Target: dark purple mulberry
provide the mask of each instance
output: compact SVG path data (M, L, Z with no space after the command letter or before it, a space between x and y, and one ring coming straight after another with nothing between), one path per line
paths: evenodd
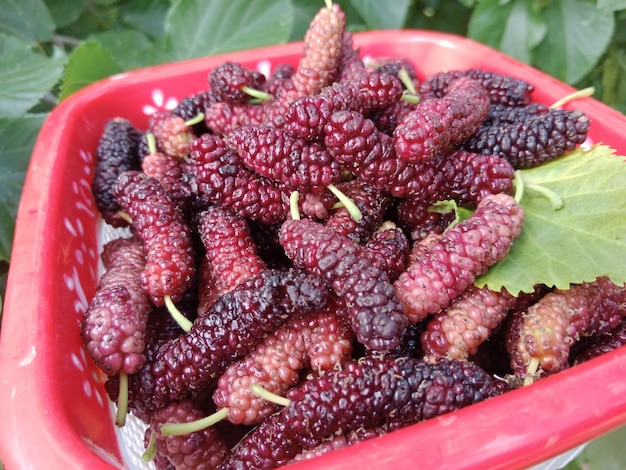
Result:
M264 270L217 299L206 312L200 313L189 332L163 344L157 352L152 363L147 363L139 373L129 377L129 391L141 403L154 409L163 406L171 401L195 395L213 384L230 363L248 354L264 337L291 317L307 315L324 308L329 297L329 292L324 282L315 276L305 274L298 270L279 271Z
M185 221L181 211L157 180L137 171L128 171L119 176L113 194L123 210L129 215L132 222L132 228L143 243L146 254L146 265L141 277L142 286L149 295L153 303L158 306L164 305L165 297L169 296L173 302L179 301L187 289L191 286L195 273L195 263L190 228Z
M300 386L289 391L287 397L291 400L289 406L269 417L243 439L224 462L223 469L268 469L284 465L303 451L317 447L332 436L362 428L366 429L384 425L400 427L447 413L497 395L491 377L472 363L446 360L431 364L414 359L370 356L344 363L340 370L330 370L320 376L309 379Z
M280 228L280 240L287 254L294 262L298 266L325 279L339 297L345 300L348 316L359 341L372 351L381 351L395 348L403 334L407 324L404 307L396 297L389 278L385 272L371 262L363 252L361 247L348 238L321 224L310 219L286 220Z
M574 110L551 109L547 112L532 115L526 119L483 126L464 143L464 147L474 152L497 155L509 161L515 169L522 169L534 167L550 161L561 156L566 152L574 149L585 141L589 130L590 124L588 117L580 111Z
M372 234L363 247L364 253L371 261L387 273L391 281L394 281L407 267L410 248L409 240L402 230L397 227L391 222L386 221Z
M92 191L97 208L105 221L115 227L124 227L129 225L127 220L119 215L120 207L112 194L114 185L119 175L126 170L140 170L139 145L142 135L128 120L119 117L108 120L99 141L96 156L96 161L92 186Z
M164 436L161 432L161 426L166 423L184 423L197 420L204 416L204 412L196 407L190 399L182 399L155 411L150 422L150 432L155 433L155 444L159 454L166 457L174 466L178 470L217 470L231 450L221 435L215 427L208 427L200 431L196 431L188 434L173 436Z
M251 95L246 92L246 88L254 90L263 90L266 80L264 75L257 71L249 69L236 62L227 61L213 69L209 74L209 84L212 91L218 101L227 101L233 103L246 103L251 99Z
M476 80L489 92L490 102L493 104L501 103L509 106L523 106L530 103L534 86L521 79L506 75L485 71L478 69L470 69L466 70L457 70L437 73L429 76L420 84L419 93L422 100L433 98L440 98L447 94L450 86L453 81L461 77L467 77L471 79Z
M340 180L341 176L341 171L340 167L323 147L314 144L309 146L306 141L294 137L282 129L262 125L260 126L241 126L226 136L227 143L234 148L243 162L251 171L284 185L285 189L317 193L327 186Z

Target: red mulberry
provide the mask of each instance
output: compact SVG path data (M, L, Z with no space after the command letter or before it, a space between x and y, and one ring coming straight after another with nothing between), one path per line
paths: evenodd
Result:
M109 375L114 375L122 371L128 374L134 373L145 363L144 350L145 346L144 334L152 306L150 300L142 288L140 278L146 263L142 242L135 238L119 238L109 242L104 246L102 256L105 271L101 277L97 288L82 321L82 336L88 351L98 366Z
M489 267L506 256L513 242L520 235L523 219L523 209L511 196L500 194L486 196L480 203L470 218L455 225L437 239L424 251L423 255L415 258L404 273L394 282L395 292L405 305L410 322L417 322L447 306L456 297L466 290L477 276L485 273Z
M615 285L609 278L601 277L595 281L573 285L568 290L555 290L542 297L523 314L519 331L510 332L518 338L515 343L507 343L511 357L511 366L515 374L531 381L536 376L552 374L569 367L569 358L571 346L582 337L607 332L616 327L626 313L626 286Z
M421 101L412 112L408 113L402 122L398 125L393 134L396 151L401 158L413 162L422 162L434 158L437 154L446 152L453 146L461 142L475 133L489 112L490 101L488 92L479 82L466 78L460 78L452 82L444 97Z

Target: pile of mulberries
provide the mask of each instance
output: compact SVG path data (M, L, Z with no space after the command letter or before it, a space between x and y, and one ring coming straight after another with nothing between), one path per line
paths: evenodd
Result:
M104 223L126 229L102 250L104 273L81 323L86 348L108 377L105 388L113 402L145 423L146 458L152 457L157 468L273 468L369 439L495 396L624 344L625 288L603 278L558 292L539 285L535 296L475 287L474 280L505 257L524 228L524 211L515 198L515 170L545 164L584 142L590 125L582 111L552 108L533 101L534 86L518 78L477 69L444 71L426 76L406 57L382 57L364 61L345 28L345 16L338 4L327 3L311 22L300 61L275 65L269 77L232 60L207 72L207 89L183 99L173 111L156 113L143 131L122 118L111 119L101 131L92 190ZM507 355L509 381L485 359L485 344ZM459 219L458 208L470 215Z

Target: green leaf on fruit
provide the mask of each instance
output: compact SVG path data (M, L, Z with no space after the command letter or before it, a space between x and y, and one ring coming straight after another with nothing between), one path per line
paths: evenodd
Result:
M16 38L0 34L0 116L7 117L19 117L35 106L60 78L66 58L63 54L59 53L51 57L47 57L32 50L28 44Z
M90 40L82 43L71 53L63 78L63 82L61 92L61 99L65 99L78 90L92 83L122 71L120 67L115 61L110 52L105 49L100 43L94 40Z
M487 285L494 290L505 287L512 293L533 291L533 285L541 283L565 289L571 284L590 281L601 275L608 275L618 284L626 281L626 157L616 156L614 150L604 145L596 145L589 149L578 149L552 162L520 172L525 186L534 185L547 189L560 197L563 203L561 209L555 209L549 200L540 192L526 188L520 202L526 214L521 235L514 243L509 255L475 282L480 286Z

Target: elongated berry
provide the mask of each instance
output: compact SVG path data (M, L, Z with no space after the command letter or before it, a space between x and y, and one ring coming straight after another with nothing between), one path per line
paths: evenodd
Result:
M600 277L596 281L572 285L569 289L552 291L530 306L522 318L519 330L510 332L516 336L517 342L507 343L511 357L511 367L516 375L527 378L529 382L534 378L552 374L569 367L569 357L571 348L581 337L605 333L616 327L626 313L626 286L616 285L608 277Z
M223 469L240 468L268 469L283 465L304 451L317 447L332 436L363 428L367 429L386 424L394 424L399 427L441 415L496 395L492 380L489 375L470 362L463 362L443 360L432 365L415 359L370 356L344 363L340 370L331 370L320 376L312 378L286 393L291 403L281 411L270 416L259 425L236 446L223 465Z
M322 89L335 81L341 64L343 35L345 31L346 23L345 15L338 4L334 4L329 7L325 6L320 9L310 23L305 34L303 51L295 73L292 77L294 88L300 96L318 94Z
M403 304L397 299L388 276L382 269L371 263L369 259L362 251L361 247L348 238L321 224L310 219L286 220L280 228L280 240L288 257L292 259L295 265L323 278L330 285L337 296L345 300L348 317L359 341L372 351L381 351L393 349L398 345L406 327L407 323Z
M479 69L469 69L465 70L455 70L436 73L429 76L420 83L419 92L420 96L423 100L431 98L440 98L448 93L451 83L455 80L461 77L467 77L473 80L477 80L489 92L490 102L494 104L500 103L509 106L521 106L529 104L531 102L534 86L522 79L507 75L486 71Z
M157 180L137 171L128 171L119 176L113 192L122 209L131 217L133 230L142 241L146 255L146 265L141 276L142 287L149 295L153 303L158 306L163 306L167 295L176 303L191 285L195 274L195 263L193 249L191 242L191 231L180 210Z
M282 184L290 190L297 190L304 193L310 192L317 193L329 185L339 181L341 177L341 170L339 165L323 147L316 144L309 145L306 141L294 137L282 129L262 125L260 126L241 126L226 136L228 144L237 151L243 163L253 172Z
M505 290L499 291L494 291L486 287L480 288L471 285L468 289L452 301L449 306L429 319L425 330L421 337L422 346L425 353L434 357L447 357L461 360L465 360L476 353L479 345L489 338L493 330L500 326L504 320L508 312L516 303L516 298Z
M590 123L588 117L580 111L576 110L550 109L548 112L532 115L526 119L512 122L489 125L482 127L464 143L465 148L475 152L497 155L509 161L514 168L519 169L535 167L559 157L585 141L589 130Z
M505 194L487 195L478 205L476 211L466 220L458 223L436 239L424 250L422 255L414 258L408 268L394 283L395 293L406 307L407 315L411 322L417 322L447 306L456 297L466 290L478 276L485 273L488 268L507 255L514 241L520 235L524 216L522 207L511 197Z
M171 403L153 413L150 423L150 431L155 435L155 443L158 453L166 458L176 469L185 470L213 470L218 469L230 451L229 446L215 427L208 427L202 430L179 436L164 436L161 432L161 426L166 423L184 423L199 419L204 415L203 411L196 407L192 401L187 398Z
M452 82L446 94L441 98L437 98L421 101L412 112L408 113L404 119L393 132L395 150L400 158L413 162L427 161L439 154L447 152L452 146L461 142L475 133L489 112L489 92L477 81L466 78L460 78Z
M109 375L114 375L122 371L128 374L134 373L145 363L144 350L145 346L144 337L145 330L152 307L150 300L141 285L140 277L145 267L146 261L142 241L136 238L119 238L109 242L103 247L102 258L105 271L100 279L95 293L89 304L81 323L81 333L88 351L98 366Z
M108 120L98 142L92 187L92 191L96 205L103 219L109 224L115 227L124 227L129 225L127 220L119 215L120 206L113 195L113 188L118 177L123 171L140 169L139 144L142 134L126 119L119 117Z
M304 316L324 308L329 296L329 291L321 279L298 270L265 270L243 282L231 291L217 298L206 312L200 313L188 333L164 344L158 349L153 362L145 365L139 376L152 377L150 382L134 380L134 375L130 377L129 388L141 402L154 409L165 405L170 401L192 396L208 388L224 371L229 364L246 355L269 333L293 316Z
M200 293L200 304L198 308L200 312L205 311L220 296L231 291L238 285L257 274L266 268L265 262L258 256L257 249L251 234L247 221L228 209L217 206L211 206L197 215L198 232L205 250L205 256L206 262L203 266L203 281L199 287Z
M461 150L446 154L440 154L424 162L413 163L399 158L396 154L392 138L378 130L372 120L365 118L361 113L354 111L342 110L331 115L325 127L324 143L336 160L356 175L358 179L371 185L380 190L399 198L412 198L420 200L425 204L452 199L465 206L475 207L481 198L488 194L512 193L514 170L511 164L495 155L481 155Z
M222 137L211 134L204 134L193 142L190 157L190 164L195 183L193 190L200 199L212 204L224 205L232 210L239 216L267 223L281 222L286 219L288 211L288 197L276 183L253 172L244 167L240 157L226 143Z
M311 368L320 372L331 369L348 359L352 351L352 331L331 311L322 310L309 317L292 319L266 337L254 350L243 359L230 365L219 379L213 399L217 407L228 407L228 420L236 424L258 424L267 416L275 411L277 405L254 394L251 389L251 384L256 384L268 391L282 396L288 389L297 385L303 370Z

